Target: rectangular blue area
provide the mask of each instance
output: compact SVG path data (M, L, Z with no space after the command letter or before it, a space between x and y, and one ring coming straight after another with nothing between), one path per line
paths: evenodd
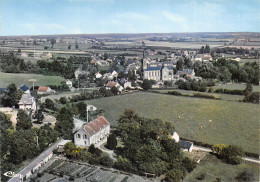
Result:
M162 68L160 67L149 67L146 69L143 70L145 71L149 71L160 70Z

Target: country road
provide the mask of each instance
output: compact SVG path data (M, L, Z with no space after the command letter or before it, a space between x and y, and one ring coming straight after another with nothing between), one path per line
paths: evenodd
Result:
M208 148L197 146L194 145L193 148L193 150L198 150L207 152L211 152L213 151L209 148ZM251 158L247 157L242 157L242 161L243 160L256 163L260 164L260 159Z

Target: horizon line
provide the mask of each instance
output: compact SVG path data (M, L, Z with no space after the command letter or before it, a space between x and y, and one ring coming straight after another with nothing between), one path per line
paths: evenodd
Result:
M0 37L14 37L31 36L60 36L77 35L103 35L110 34L108 35L123 34L133 34L131 35L138 34L173 34L190 33L188 34L197 33L260 33L260 32L248 31L240 31L234 32L232 31L228 32L222 31L224 32L218 31L220 32L154 32L146 33L142 32L138 33L78 33L72 34L74 33L66 34L39 34L17 35L0 35Z

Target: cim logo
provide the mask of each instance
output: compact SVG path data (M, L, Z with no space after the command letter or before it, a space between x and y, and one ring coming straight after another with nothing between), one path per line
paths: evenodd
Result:
M21 177L21 174L15 174L15 172L9 171L3 174L8 177Z

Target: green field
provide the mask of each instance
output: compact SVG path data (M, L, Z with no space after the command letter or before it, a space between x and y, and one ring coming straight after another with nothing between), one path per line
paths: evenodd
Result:
M232 165L224 163L213 155L207 154L201 161L195 169L190 173L188 173L184 180L186 182L195 182L200 180L195 179L202 174L204 174L206 178L202 181L218 181L215 179L220 177L221 181L229 182L238 181L235 179L238 174L245 170L245 169L250 170L253 172L255 178L254 181L259 181L259 165L255 164L247 164L243 163L238 165Z
M48 76L37 74L26 74L8 73L4 73L0 72L0 88L4 88L8 86L11 83L15 83L17 87L23 85L21 84L25 84L30 87L32 86L32 82L29 82L30 79L36 79L35 85L41 86L54 85L59 85L61 81L65 81L63 80L65 79L59 76Z
M234 89L243 90L246 88L246 84L244 83L235 83L231 84L220 84L212 87L215 89L213 90L221 88L225 89L236 90ZM258 85L252 85L253 87L253 91L258 92L260 91L260 86Z
M198 98L182 97L160 94L145 92L137 92L131 94L109 97L87 101L87 104L92 104L100 109L105 109L105 116L113 127L117 125L117 120L124 110L126 108L132 108L141 116L152 118L159 118L173 123L177 131L181 137L211 144L223 143L228 145L233 144L241 146L245 151L257 153L259 152L259 105L247 103L235 102L219 100L204 99ZM208 121L212 119L212 123ZM181 119L178 119L179 115Z

